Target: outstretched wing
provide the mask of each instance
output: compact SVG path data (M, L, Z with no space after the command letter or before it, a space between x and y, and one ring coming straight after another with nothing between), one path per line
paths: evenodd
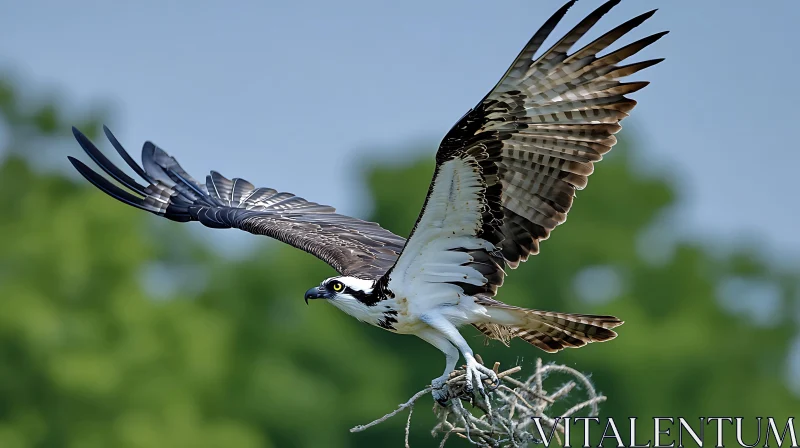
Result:
M85 135L73 127L74 136L91 159L107 174L127 189L121 188L76 159L69 157L70 162L90 182L105 193L129 205L178 222L197 221L211 228L237 228L256 234L266 235L310 253L326 262L343 275L374 279L384 274L396 259L406 240L373 223L338 214L332 207L307 201L290 193L280 192L270 188L257 188L247 181L239 178L228 179L213 170L202 185L183 170L176 160L151 142L145 142L142 152L142 167L136 163L108 129L104 127L105 134L122 158L148 185L143 185L126 174L106 158Z
M602 56L596 55L650 17L656 11L650 11L620 25L577 51L570 53L571 47L620 0L610 0L589 15L550 48L535 58L541 45L575 1L568 2L538 30L497 84L476 107L467 113L445 136L436 155L436 168L425 204L409 240L395 265L381 282L394 292L410 296L416 291L427 291L425 296L450 301L460 293L493 295L503 282L505 266L513 268L539 250L539 242L547 238L554 228L565 221L576 191L585 187L594 165L617 142L613 134L620 130L620 122L636 104L625 96L646 86L646 82L623 83L618 80L657 63L660 59L624 65L620 63L666 34L660 32Z

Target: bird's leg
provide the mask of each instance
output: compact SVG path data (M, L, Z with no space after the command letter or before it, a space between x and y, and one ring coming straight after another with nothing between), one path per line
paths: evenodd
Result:
M439 349L446 355L446 367L442 375L432 380L431 384L433 398L441 405L445 407L450 397L447 382L450 373L455 369L459 356L459 351L442 333L432 328L417 333L417 336Z
M486 390L484 386L484 380L489 379L494 387L499 384L499 379L494 371L480 364L475 358L472 350L454 325L442 316L438 315L425 315L421 319L434 329L442 333L442 335L460 351L464 357L466 362L466 376L465 389L468 394L472 394L475 388L480 394L486 396Z

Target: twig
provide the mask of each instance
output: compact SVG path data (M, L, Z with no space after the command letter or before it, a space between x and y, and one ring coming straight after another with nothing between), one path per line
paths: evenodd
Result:
M410 432L411 419L413 412L414 407L414 403L412 402L408 408L409 412L405 429L405 448L410 448L409 440Z
M579 411L587 406L591 406L595 408L597 404L606 400L606 396L599 396L574 406L563 414L563 417L568 417Z
M543 430L550 431L555 428L554 435L560 446L565 429L562 423L546 414L552 405L571 396L577 390L582 390L588 396L559 416L563 418L587 409L590 417L598 416L598 403L605 401L606 397L598 394L587 377L577 370L561 365L543 365L541 359L537 359L535 372L524 381L511 377L522 369L518 366L499 373L499 362L492 367L501 383L487 396L466 394L466 373L464 369L455 370L450 375L445 386L451 399L447 407L434 404L434 411L439 417L439 421L432 430L432 435L443 434L439 447L443 448L452 435L462 438L477 446L497 448L518 448L539 441L539 431L529 429L535 418L539 418ZM350 432L359 432L383 422L405 409L410 410L405 427L405 447L409 448L411 419L415 402L433 390L430 386L417 393L390 413L372 422L352 428ZM564 373L574 379L559 385L551 395L546 392L544 383L550 372ZM461 401L470 401L480 412L481 416L476 416L462 405ZM477 355L475 360L484 363Z
M413 396L406 402L402 404L395 410L385 415L384 416L365 425L359 425L352 428L350 430L351 433L364 431L364 430L383 422L397 414L404 409L413 406L414 402L421 397L426 394L430 393L433 389L431 387L427 387L420 391Z

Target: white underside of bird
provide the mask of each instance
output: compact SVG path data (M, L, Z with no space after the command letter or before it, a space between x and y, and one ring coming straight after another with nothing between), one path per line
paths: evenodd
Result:
M484 189L471 160L455 159L442 164L428 198L428 203L414 235L408 242L390 275L388 285L389 297L370 306L345 293L329 298L329 302L346 313L366 323L379 326L388 311L394 314L393 332L418 336L444 353L446 357L446 364L443 374L432 381L434 398L441 402L447 401L447 390L444 386L450 372L454 370L459 359L459 352L464 357L467 377L467 390L475 389L484 393L483 378L497 382L496 373L477 362L473 351L457 328L468 324L487 323L508 326L525 325L524 317L512 311L479 305L473 297L463 293L463 289L454 283L482 285L487 281L479 271L464 264L474 260L462 249L483 249L494 252L495 247L487 241L474 236L481 218L482 201L478 200ZM335 277L327 281L341 281L350 288L369 294L373 293L371 282L351 277Z

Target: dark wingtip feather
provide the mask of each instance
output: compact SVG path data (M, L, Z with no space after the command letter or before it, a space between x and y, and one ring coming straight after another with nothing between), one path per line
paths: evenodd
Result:
M141 156L143 168L152 178L165 184L171 187L176 183L158 162L157 159L166 153L150 141L146 141L143 145ZM155 183L153 180L151 183Z
M552 15L548 19L537 31L532 39L532 40L537 36L546 38L552 31L560 21L566 14L571 7L578 1L576 0L571 0L565 4L560 8ZM609 0L612 1L620 1L618 0Z
M156 178L169 185L172 183L177 184L181 184L190 189L197 197L196 199L204 197L207 195L202 188L180 165L177 161L165 151L150 141L146 141L143 147L142 154L143 163L145 163L145 169L148 173L152 173ZM150 183L156 183L152 179Z
M546 51L535 60L534 64L538 64L550 57L554 52L566 54L572 46L602 18L606 14L614 7L619 4L620 0L609 0L597 8L589 14ZM552 63L563 62L563 60L556 60Z
M604 15L621 2L621 0L609 0L603 4L599 7L594 10L590 15L597 14Z
M145 141L145 145L152 147L152 153L153 155L156 159L157 160L161 158L167 158L172 157L157 145L150 141Z
M118 153L128 165L132 169L140 176L147 181L152 183L150 176L145 172L139 164L137 164L106 125L103 125L103 131L107 138Z
M485 101L488 96L504 83L504 82L513 71L520 68L520 64L524 61L530 62L546 39L572 6L578 1L576 0L570 0L560 8L552 15L548 19L533 35L526 44L492 89L489 91L481 102Z
M558 13L564 14L573 6L577 3L577 0L571 0L566 3L558 10L556 14L560 14Z
M655 65L665 60L665 58L658 58L630 64L618 67L610 72L605 74L603 78L613 79L628 76Z
M605 3L601 5L584 18L579 24L576 28L585 23L595 23L612 9L619 4L621 0L610 0Z
M559 8L555 13L551 15L549 19L541 26L537 33L542 30L549 27L549 25L556 26L551 22L555 21L557 23L566 14L569 9L577 3L577 0L570 0Z
M626 22L622 26L630 25L630 29L636 28L639 25L653 16L658 10L658 8L656 8L641 14Z
M661 32L653 34L653 35L649 37L652 38L654 42L658 40L664 36L670 33L669 29Z
M607 48L617 40L631 31L653 16L657 9L654 9L633 18L623 23L612 29L577 51L567 58L564 62L568 63L576 59L580 59L589 55L595 55Z
M145 193L145 187L140 184L135 180L123 172L106 157L83 133L73 126L72 131L74 136L80 145L90 158L105 172L113 178L130 189L144 195Z
M94 171L82 162L68 155L68 159L73 166L84 178L106 194L122 202L137 208L155 213L156 211L151 208L146 206L141 198L134 195L118 187L110 182L105 178Z
M146 141L143 145L141 154L142 162L143 167L144 165L145 170L149 172L148 164L154 164L154 160L156 151L156 145L150 141Z
M146 152L150 155L154 154L155 152L156 145L152 142L148 140L143 145L142 151L143 155Z
M567 33L564 37L565 38L588 24L592 24L588 27L592 26L596 23L612 9L619 4L621 0L610 0L601 5L589 14L573 28L573 30ZM580 33L582 36L588 29Z

